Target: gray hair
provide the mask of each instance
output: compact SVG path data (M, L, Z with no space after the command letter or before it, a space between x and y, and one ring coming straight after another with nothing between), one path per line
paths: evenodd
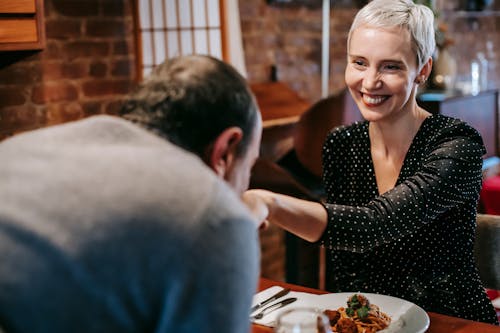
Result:
M435 40L434 17L432 10L424 5L415 4L412 0L373 0L361 9L357 14L351 26L348 37L348 49L353 31L362 25L366 25L381 28L400 27L408 31L412 38L412 47L416 53L418 70L423 66L433 54L436 46Z
M237 154L241 156L246 153L251 141L255 126L260 116L254 96L246 81L231 65L210 56L200 55L188 55L167 60L155 68L151 75L142 82L122 107L121 114L124 118L143 126L181 147L202 157L207 148L225 129L235 126L241 128L243 132L243 138L237 148Z

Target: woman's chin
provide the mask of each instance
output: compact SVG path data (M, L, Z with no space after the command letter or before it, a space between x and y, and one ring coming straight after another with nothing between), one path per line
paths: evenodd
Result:
M366 121L373 122L382 119L384 116L384 114L375 111L367 110L360 108L361 114L364 120L365 119Z

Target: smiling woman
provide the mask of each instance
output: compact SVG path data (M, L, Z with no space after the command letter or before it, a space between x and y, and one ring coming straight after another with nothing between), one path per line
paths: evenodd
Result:
M260 203L267 214L264 218L309 241L323 245L326 249L326 289L335 292L357 290L394 296L410 301L429 311L490 323L497 323L495 312L483 288L475 266L473 250L477 203L481 181L482 155L486 152L479 132L463 121L442 115L432 115L416 104L416 89L429 75L432 65L432 54L435 46L433 25L434 17L431 10L410 0L374 0L358 11L348 36L348 63L345 75L346 83L365 120L348 126L340 126L330 132L323 146L323 178L327 196L325 204L301 200L262 190L253 190L246 193L246 198L251 198L253 204Z

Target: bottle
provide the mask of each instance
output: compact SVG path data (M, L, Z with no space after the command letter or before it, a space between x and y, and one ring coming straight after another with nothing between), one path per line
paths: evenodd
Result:
M477 56L479 63L480 68L479 69L480 76L479 79L479 87L480 91L484 91L487 90L488 84L489 75L488 71L489 67L489 62L483 52L478 52Z
M475 58L471 62L471 95L477 95L480 91L484 91L488 89L488 74L489 62L486 58L483 52L478 52Z
M488 62L488 68L487 70L488 74L487 85L486 89L490 90L497 89L499 85L497 81L498 77L497 68L498 70L497 63L498 59L495 50L493 41L487 39L486 46L486 50L485 55Z
M470 91L472 95L476 95L479 93L480 89L480 65L478 60L474 58L471 62L471 91Z

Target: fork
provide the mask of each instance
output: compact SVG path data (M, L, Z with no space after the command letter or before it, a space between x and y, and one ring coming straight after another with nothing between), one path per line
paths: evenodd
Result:
M283 307L296 301L298 299L293 297L294 298L288 298L281 301L273 304L265 308L256 314L250 317L252 321L261 319L266 315L274 311Z

